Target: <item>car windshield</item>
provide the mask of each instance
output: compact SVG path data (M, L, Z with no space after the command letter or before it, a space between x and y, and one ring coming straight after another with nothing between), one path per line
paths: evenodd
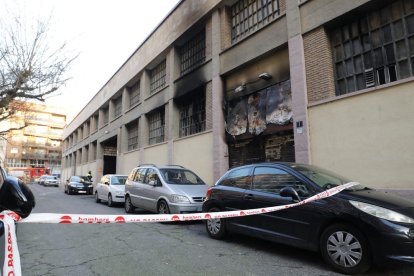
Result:
M322 188L326 190L340 185L348 183L352 181L344 177L337 174L321 168L311 165L305 165L301 164L299 165L295 164L290 166L291 167L311 180L316 184ZM367 188L361 185L357 185L346 190L353 190L353 191L357 190L366 189Z
M80 182L90 182L90 180L88 176L75 176L74 178L73 176L73 181Z
M56 180L56 177L54 176L49 176L44 178L51 180Z
M166 182L170 184L189 185L201 185L206 184L199 177L192 172L188 170L182 169L161 169L160 171L162 176L165 181Z
M128 176L112 176L111 179L111 184L114 185L125 185L125 184L127 177Z

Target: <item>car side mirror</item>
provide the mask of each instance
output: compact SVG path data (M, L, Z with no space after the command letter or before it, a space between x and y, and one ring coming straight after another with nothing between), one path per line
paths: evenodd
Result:
M301 201L299 196L297 192L291 187L285 187L280 190L280 196L285 197L291 197L293 201L301 202L299 201Z

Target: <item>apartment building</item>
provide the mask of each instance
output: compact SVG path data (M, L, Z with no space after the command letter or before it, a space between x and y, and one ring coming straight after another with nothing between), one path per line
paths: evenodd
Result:
M17 116L12 121L8 122L11 128L19 128L26 125L24 128L10 131L7 136L7 141L5 145L5 166L9 173L16 175L27 181L33 181L34 176L39 176L46 173L61 174L62 146L62 136L63 130L66 124L66 116L59 108L43 104L31 103L27 104L27 111L23 112L18 112Z
M410 0L328 0L289 1L285 0L182 0L107 82L64 130L63 163L62 174L67 177L92 171L95 181L105 173L128 174L132 168L142 163L165 164L180 164L193 170L211 185L230 167L261 161L292 161L322 166L374 187L408 188L414 185L411 169L414 165L414 146L411 142L414 138L414 76L414 2Z

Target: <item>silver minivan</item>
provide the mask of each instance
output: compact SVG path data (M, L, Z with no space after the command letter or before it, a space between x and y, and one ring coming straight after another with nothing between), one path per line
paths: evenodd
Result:
M161 214L169 213L174 214L184 213L201 212L206 193L209 187L204 181L191 171L180 166L166 166L160 167L153 165L141 165L132 170L125 184L125 212L132 213L136 207Z

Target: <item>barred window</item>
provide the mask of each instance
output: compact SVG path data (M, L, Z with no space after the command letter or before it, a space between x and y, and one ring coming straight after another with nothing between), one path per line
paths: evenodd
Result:
M149 115L148 114L149 128L149 145L159 143L164 141L165 116L165 112L163 108L159 110Z
M132 85L133 86L128 87L129 95L130 104L128 105L131 107L138 103L140 100L140 83L139 81Z
M266 25L274 20L279 17L280 12L279 5L279 0L240 0L231 7L231 15L232 37L232 43L237 42Z
M160 90L165 87L166 83L166 60L164 60L153 69L150 73L150 94L152 94L159 91Z
M180 137L183 137L205 131L206 125L206 111L205 107L206 101L205 90L203 89L202 91L198 91L182 99L179 105L180 115L180 129L179 133Z
M414 68L414 4L410 1L404 1L400 0L381 9L372 12L348 24L338 28L331 33L331 38L335 70L336 88L336 95L341 95L367 88L388 83L413 76Z
M138 120L137 120L133 122L129 124L128 124L127 128L128 136L128 151L135 149L137 149L139 144L138 143L139 139L138 141Z
M180 65L181 72L181 76L193 70L198 66L202 64L205 60L206 39L205 38L205 29L204 29L196 35L182 46L180 49L181 67Z
M122 111L122 97L118 97L118 98L114 100L114 118L115 118L121 115Z

